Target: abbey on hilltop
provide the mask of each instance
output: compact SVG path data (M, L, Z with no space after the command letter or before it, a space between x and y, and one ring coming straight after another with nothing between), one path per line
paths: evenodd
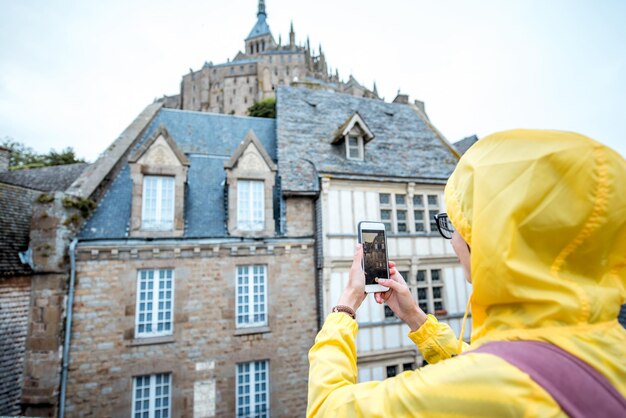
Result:
M276 42L267 22L267 15L264 0L259 0L258 4L257 21L245 41L245 49L237 53L233 60L218 65L207 61L199 71L191 71L182 78L180 95L163 97L166 107L188 110L241 115L245 115L249 107L256 102L275 96L275 87L282 85L301 86L339 92L355 96L378 99L376 84L371 91L360 84L351 75L347 82L341 80L336 69L333 75L329 69L321 44L317 53L311 49L308 37L305 45L297 45L293 25L291 24L288 43L283 44L281 38Z

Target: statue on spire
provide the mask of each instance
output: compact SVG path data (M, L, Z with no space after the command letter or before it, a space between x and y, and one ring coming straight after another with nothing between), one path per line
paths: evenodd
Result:
M265 1L263 0L259 0L258 7L258 11L257 16L263 15L267 16L265 8Z

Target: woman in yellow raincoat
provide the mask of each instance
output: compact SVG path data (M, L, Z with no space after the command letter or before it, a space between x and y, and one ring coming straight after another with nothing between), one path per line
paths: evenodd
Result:
M552 344L592 366L622 395L626 397L626 330L616 321L620 307L626 300L626 161L614 151L586 137L572 133L549 131L517 130L495 134L480 140L461 158L445 189L448 216L455 229L451 242L473 286L471 301L473 328L470 347L459 343L449 327L419 310L403 280L390 262L392 277L383 284L392 288L387 293L375 295L377 302L385 302L410 328L409 336L430 365L384 380L357 384L356 340L357 322L344 312L330 313L309 354L310 367L307 416L312 417L510 417L556 417L565 415L557 402L528 375L501 358L490 354L466 352L492 341L521 340L541 341ZM358 248L348 284L338 303L356 311L365 297Z

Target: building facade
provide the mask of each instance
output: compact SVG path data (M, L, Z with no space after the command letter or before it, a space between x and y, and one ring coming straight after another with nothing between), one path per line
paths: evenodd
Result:
M283 192L292 195L311 196L316 208L317 231L316 238L317 251L318 311L320 323L337 302L347 282L357 239L358 221L379 221L385 223L388 236L388 254L404 277L421 308L448 323L458 334L470 289L464 278L462 269L449 243L438 234L433 218L436 213L445 211L443 196L444 184L458 161L458 153L430 123L419 107L407 102L389 103L326 92L281 87L278 91L278 139ZM387 306L376 304L370 294L356 315L360 330L357 339L359 381L382 379L422 365L423 360L415 345L408 337L408 329ZM464 337L468 339L471 331L469 326Z
M297 44L293 24L290 26L289 41L284 44L280 38L276 41L268 25L265 1L260 0L258 4L257 21L246 38L243 51L239 51L233 59L221 64L206 62L200 70L192 71L182 77L180 95L164 98L166 106L189 110L227 114L246 115L249 107L261 100L275 97L276 86L296 85L335 91L362 97L379 98L375 86L370 90L359 84L351 75L347 82L341 81L337 70L331 74L321 44L316 52L311 47L308 38L304 45Z
M119 170L93 214L80 233L76 250L76 275L66 400L66 416L140 416L143 412L172 417L253 416L298 417L306 407L307 352L317 332L315 286L313 210L281 194L277 156L275 120L242 117L156 108L140 119L142 127L119 139L113 148L126 148L118 162Z

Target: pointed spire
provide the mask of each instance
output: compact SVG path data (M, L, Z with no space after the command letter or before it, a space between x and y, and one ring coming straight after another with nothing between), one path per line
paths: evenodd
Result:
M378 94L376 82L374 80L373 87L373 93L377 98L378 96Z
M282 44L282 36L283 35L279 34L278 45L281 46Z
M257 15L259 17L261 15L267 16L265 8L265 1L263 0L259 0L258 6L258 10Z
M289 45L290 49L294 49L295 47L295 33L293 27L293 21L291 21L289 36Z

